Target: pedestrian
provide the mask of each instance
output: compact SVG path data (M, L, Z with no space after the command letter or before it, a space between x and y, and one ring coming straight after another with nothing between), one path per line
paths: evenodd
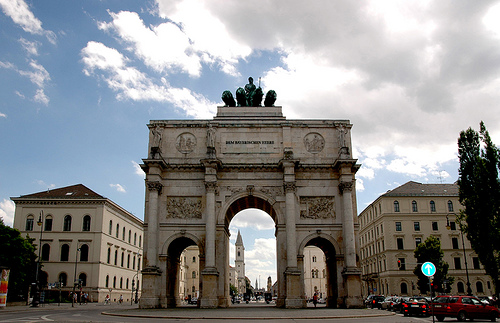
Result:
M313 303L314 307L316 307L318 299L318 297L317 293L314 293L313 298Z
M123 302L123 295L120 295L119 300L119 304L122 304Z

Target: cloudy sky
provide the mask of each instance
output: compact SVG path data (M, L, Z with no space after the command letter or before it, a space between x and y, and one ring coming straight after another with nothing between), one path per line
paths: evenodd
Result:
M476 128L483 119L495 142L500 143L498 103L500 98L500 2L479 0L321 1L270 0L247 1L155 0L55 1L0 0L0 215L8 225L12 223L14 207L9 197L80 183L111 199L143 219L144 177L137 165L147 156L148 122L155 119L213 118L217 105L222 105L221 93L244 85L248 76L261 77L263 90L274 89L278 95L277 103L288 119L310 118L349 119L353 125L352 136L355 156L363 166L357 174L358 213L381 194L410 180L426 183L451 183L457 179L457 138L460 131L470 127ZM241 228L245 244L249 277L253 282L268 269L258 272L250 263L264 268L263 259L272 263L262 251L269 250L274 243L272 224L257 228L261 216L237 216L230 227L233 234Z

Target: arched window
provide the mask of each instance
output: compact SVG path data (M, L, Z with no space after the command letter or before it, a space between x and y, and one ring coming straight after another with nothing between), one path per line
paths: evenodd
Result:
M317 257L315 256L312 257L312 262L316 262L317 261Z
M418 208L417 203L414 199L414 201L412 201L412 212L418 212Z
M118 257L118 250L115 250L114 265L117 265Z
M88 261L89 253L89 246L87 244L83 244L80 248L80 261L86 262Z
M107 275L105 281L105 287L108 288L109 286L109 275Z
M196 263L196 258L194 255L192 258L192 262L195 263Z
M49 261L50 253L50 246L49 244L45 244L42 246L41 255L41 260L44 261Z
M430 211L432 212L436 212L435 202L434 201L430 201Z
M69 259L69 249L70 249L68 244L64 244L61 246L61 250L60 261L68 261Z
M407 294L408 292L408 288L406 283L404 282L402 282L400 286L401 290L401 294Z
M60 273L58 277L58 279L59 283L63 286L61 287L67 286L67 274L65 273Z
M90 231L91 219L90 215L85 215L83 219L83 224L82 231Z
M398 201L394 201L394 212L400 212L399 202Z
M449 200L448 203L448 212L453 212L454 208L453 209L453 204L451 200Z
M112 235L112 229L113 225L112 220L110 220L109 225L109 235Z
M64 218L63 227L63 231L71 231L71 225L72 219L70 215L66 215Z
M28 215L28 218L27 216L26 222L25 231L33 231L34 218L33 215Z
M193 294L196 290L195 291L195 287L193 284L192 289Z
M82 287L85 287L87 284L87 275L85 273L81 273L79 276L79 280L81 284Z
M457 292L460 293L464 293L464 286L463 282L457 282Z
M110 246L108 249L107 258L107 263L110 264L111 250Z
M476 284L476 292L479 293L484 293L483 285L481 281L477 281Z
M52 225L53 221L52 216L48 215L45 219L44 231L52 231Z
M117 239L119 236L119 229L120 227L118 223L116 226L116 235L115 235Z
M196 278L196 271L192 271L192 278Z

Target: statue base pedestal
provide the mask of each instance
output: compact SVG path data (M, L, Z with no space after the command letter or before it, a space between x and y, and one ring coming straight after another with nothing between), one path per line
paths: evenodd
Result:
M217 289L219 274L216 268L209 267L201 271L202 278L203 284L203 288L201 296L199 303L200 308L217 308L219 304L217 293Z

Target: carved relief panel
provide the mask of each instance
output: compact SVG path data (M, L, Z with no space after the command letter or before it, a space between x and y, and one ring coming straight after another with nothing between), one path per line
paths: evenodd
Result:
M327 218L335 219L334 201L334 197L301 197L300 202L303 208L300 213L300 217L304 219L329 219Z
M167 197L167 218L178 218L183 219L202 218L202 204L201 197Z

